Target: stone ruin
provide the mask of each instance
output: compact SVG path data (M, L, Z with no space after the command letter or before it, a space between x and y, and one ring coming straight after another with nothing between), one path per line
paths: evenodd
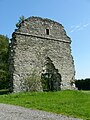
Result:
M36 81L31 78L30 77L31 82L33 82L29 88L32 88L32 85L37 91L48 90L60 90L71 89L75 89L74 83L75 77L75 71L73 58L71 54L71 49L70 45L71 43L71 39L67 36L63 26L59 23L49 19L45 19L38 17L30 17L21 22L19 27L12 35L12 37L10 45L9 64L10 76L11 76L10 81L11 79L10 86L10 90L14 92L27 91L27 88L25 84L27 78L33 75L38 77L40 79Z

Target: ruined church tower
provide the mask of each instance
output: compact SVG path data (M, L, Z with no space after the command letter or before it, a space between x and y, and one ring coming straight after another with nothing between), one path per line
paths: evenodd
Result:
M73 83L74 83L75 75L74 62L71 54L71 50L70 46L71 42L70 38L67 36L63 26L59 23L49 19L45 19L38 17L32 17L25 19L21 24L20 22L20 27L13 33L10 46L10 56L9 58L10 64L9 68L11 76L11 90L15 92L26 91L26 89L24 85L25 79L32 75L34 70L35 72L35 74L41 78L42 72L44 72L45 68L45 66L46 58L50 59L50 62L51 60L54 67L53 67L61 76L61 82L60 86L61 90L69 89L73 89L74 88Z

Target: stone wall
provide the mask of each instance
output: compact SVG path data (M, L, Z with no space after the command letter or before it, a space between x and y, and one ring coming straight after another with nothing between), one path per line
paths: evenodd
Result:
M33 71L37 71L34 73L38 75L37 76L41 77L41 75L45 60L45 57L49 57L52 61L56 69L58 69L58 70L61 75L62 82L61 85L61 89L73 89L72 82L73 84L75 74L74 63L71 53L71 49L70 47L71 41L69 37L67 36L63 26L60 24L54 21L48 19L44 19L37 17L30 17L20 24L20 27L13 33L11 41L10 50L10 58L9 56L10 65L11 81L13 88L11 88L14 92L25 91L26 91L26 89L23 83L27 77L33 74ZM41 84L40 83L37 90L42 90Z

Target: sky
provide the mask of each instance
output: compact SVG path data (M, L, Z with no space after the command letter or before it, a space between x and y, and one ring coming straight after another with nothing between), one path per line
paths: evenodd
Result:
M56 21L63 25L65 29L67 34L71 39L72 40L71 47L72 52L71 53L73 56L75 67L76 75L75 73L75 78L77 79L81 79L90 78L90 0L0 0L0 34L7 35L10 39L16 27L15 26L19 19L22 15L26 18L30 17L31 16L38 16L44 18L48 18L52 20Z

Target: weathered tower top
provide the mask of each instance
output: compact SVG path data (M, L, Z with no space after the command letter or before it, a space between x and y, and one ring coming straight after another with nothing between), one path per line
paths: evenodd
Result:
M51 89L59 90L60 89L72 89L74 88L73 84L75 75L74 62L72 57L71 52L70 46L71 42L70 38L67 36L63 26L60 24L54 21L49 19L45 19L38 17L31 17L24 20L24 21L20 23L19 27L13 34L12 41L11 39L10 62L10 69L12 85L12 90L15 92L30 90L34 88L36 88L37 91L42 89L41 88L42 84L41 83L37 84L36 83L36 87L32 85L31 87L27 88L26 83L26 79L31 76L32 77L33 72L40 78L50 78L50 79L48 86ZM49 85L50 83L52 86Z
M53 40L57 40L65 42L69 42L69 43L71 42L70 38L66 35L66 31L65 31L63 26L59 23L49 19L44 19L40 17L31 17L27 18L24 22L22 22L19 28L16 32L22 33L23 34L30 35L34 36L41 37L49 39L49 38Z

